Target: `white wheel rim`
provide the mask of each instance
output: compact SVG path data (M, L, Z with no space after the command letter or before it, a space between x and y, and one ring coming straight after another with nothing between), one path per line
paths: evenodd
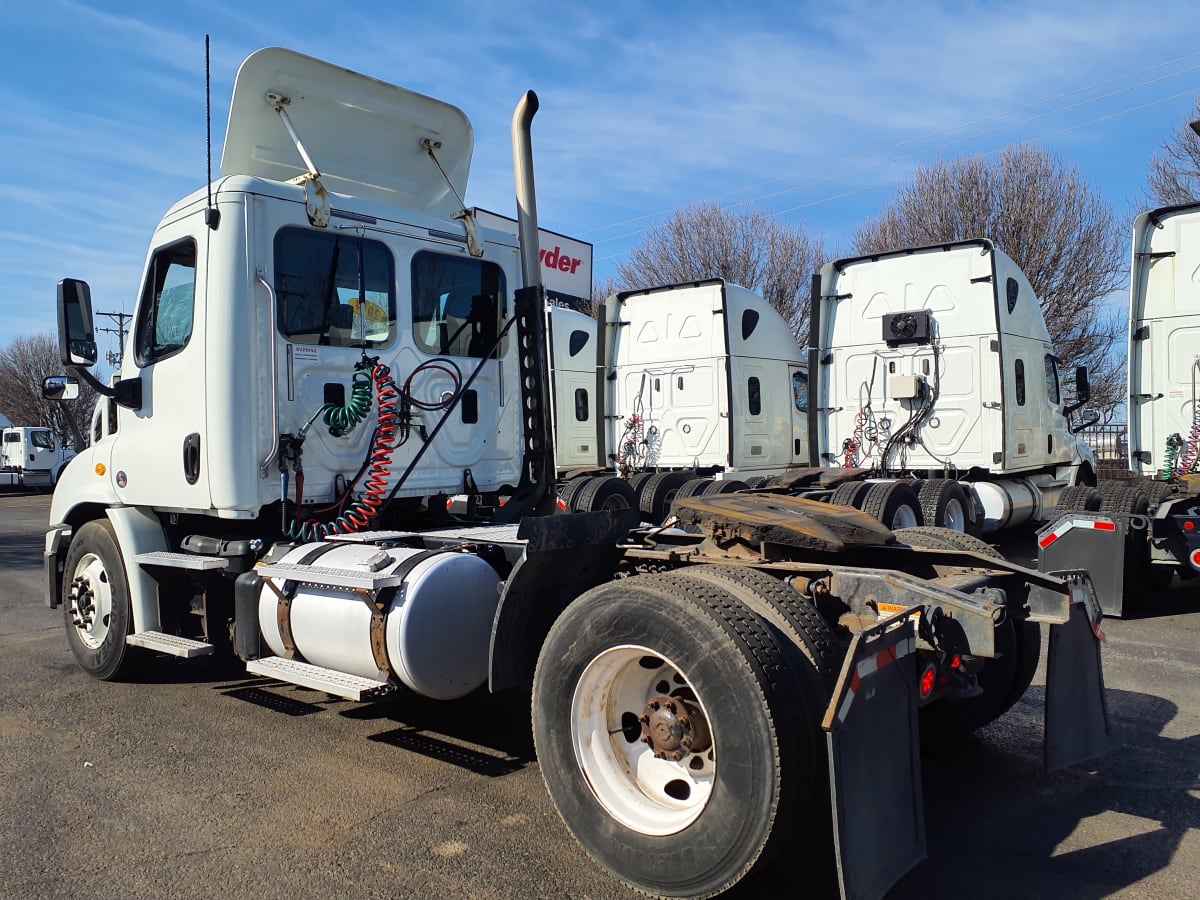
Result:
M113 606L112 601L112 589L108 574L102 560L94 553L86 553L78 562L73 573L69 595L69 613L78 635L83 644L94 651L102 646L108 633Z
M947 502L943 512L943 526L961 532L965 532L966 517L961 502L956 499L952 499Z
M640 720L653 701L663 696L684 697L693 703L704 730L710 721L695 691L677 666L654 650L634 645L623 645L603 651L586 666L575 689L571 710L571 735L576 758L594 796L607 813L623 825L642 834L660 836L681 832L698 818L711 797L715 775L715 734L711 746L704 746L697 752L684 751L680 761L655 757L655 750L642 739L643 726Z
M917 527L918 521L914 509L906 503L899 507L894 514L889 527L894 530L913 527Z

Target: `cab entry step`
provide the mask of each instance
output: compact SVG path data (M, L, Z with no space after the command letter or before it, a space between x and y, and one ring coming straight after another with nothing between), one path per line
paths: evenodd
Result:
M178 636L155 631L144 631L127 636L126 640L127 644L186 659L212 654L214 649L213 645L208 643Z
M277 657L268 657L247 662L247 672L323 692L357 702L373 699L392 693L397 687L392 683L344 673L295 660L290 660Z
M141 566L156 566L168 568L176 568L195 571L204 571L223 570L228 568L229 562L228 558L195 554L164 551L155 551L136 554L133 559Z

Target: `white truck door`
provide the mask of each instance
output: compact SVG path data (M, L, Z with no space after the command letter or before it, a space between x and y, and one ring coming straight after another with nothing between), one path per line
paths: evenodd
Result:
M59 458L56 440L52 431L48 429L30 429L27 433L26 461L25 465L26 471L43 471L48 472L52 470Z
M105 472L121 502L165 508L207 510L210 506L208 462L206 458L205 288L203 255L205 242L193 236L192 222L203 228L196 215L159 228L144 276L129 347L121 371L122 377L142 380L142 406L139 410L119 409L118 433L112 447L111 464Z

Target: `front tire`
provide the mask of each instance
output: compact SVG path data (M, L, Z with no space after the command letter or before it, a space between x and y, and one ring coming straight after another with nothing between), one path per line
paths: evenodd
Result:
M124 563L111 524L103 519L82 524L71 541L65 558L62 605L68 642L80 667L100 680L114 680L131 672L134 658L126 641L132 621L131 599Z
M814 776L821 759L819 704L805 701L803 683L786 664L786 637L717 586L673 573L620 580L594 588L577 599L554 624L539 656L533 698L535 746L545 781L561 817L586 851L611 874L640 890L663 896L709 896L722 892L800 836L805 814L823 791Z

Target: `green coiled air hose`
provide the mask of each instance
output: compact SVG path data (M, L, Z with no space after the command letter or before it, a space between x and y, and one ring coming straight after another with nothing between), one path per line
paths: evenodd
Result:
M364 369L359 369L353 375L350 400L345 406L328 403L323 406L319 412L323 420L334 434L343 434L349 432L367 416L372 406L372 380L370 372Z

